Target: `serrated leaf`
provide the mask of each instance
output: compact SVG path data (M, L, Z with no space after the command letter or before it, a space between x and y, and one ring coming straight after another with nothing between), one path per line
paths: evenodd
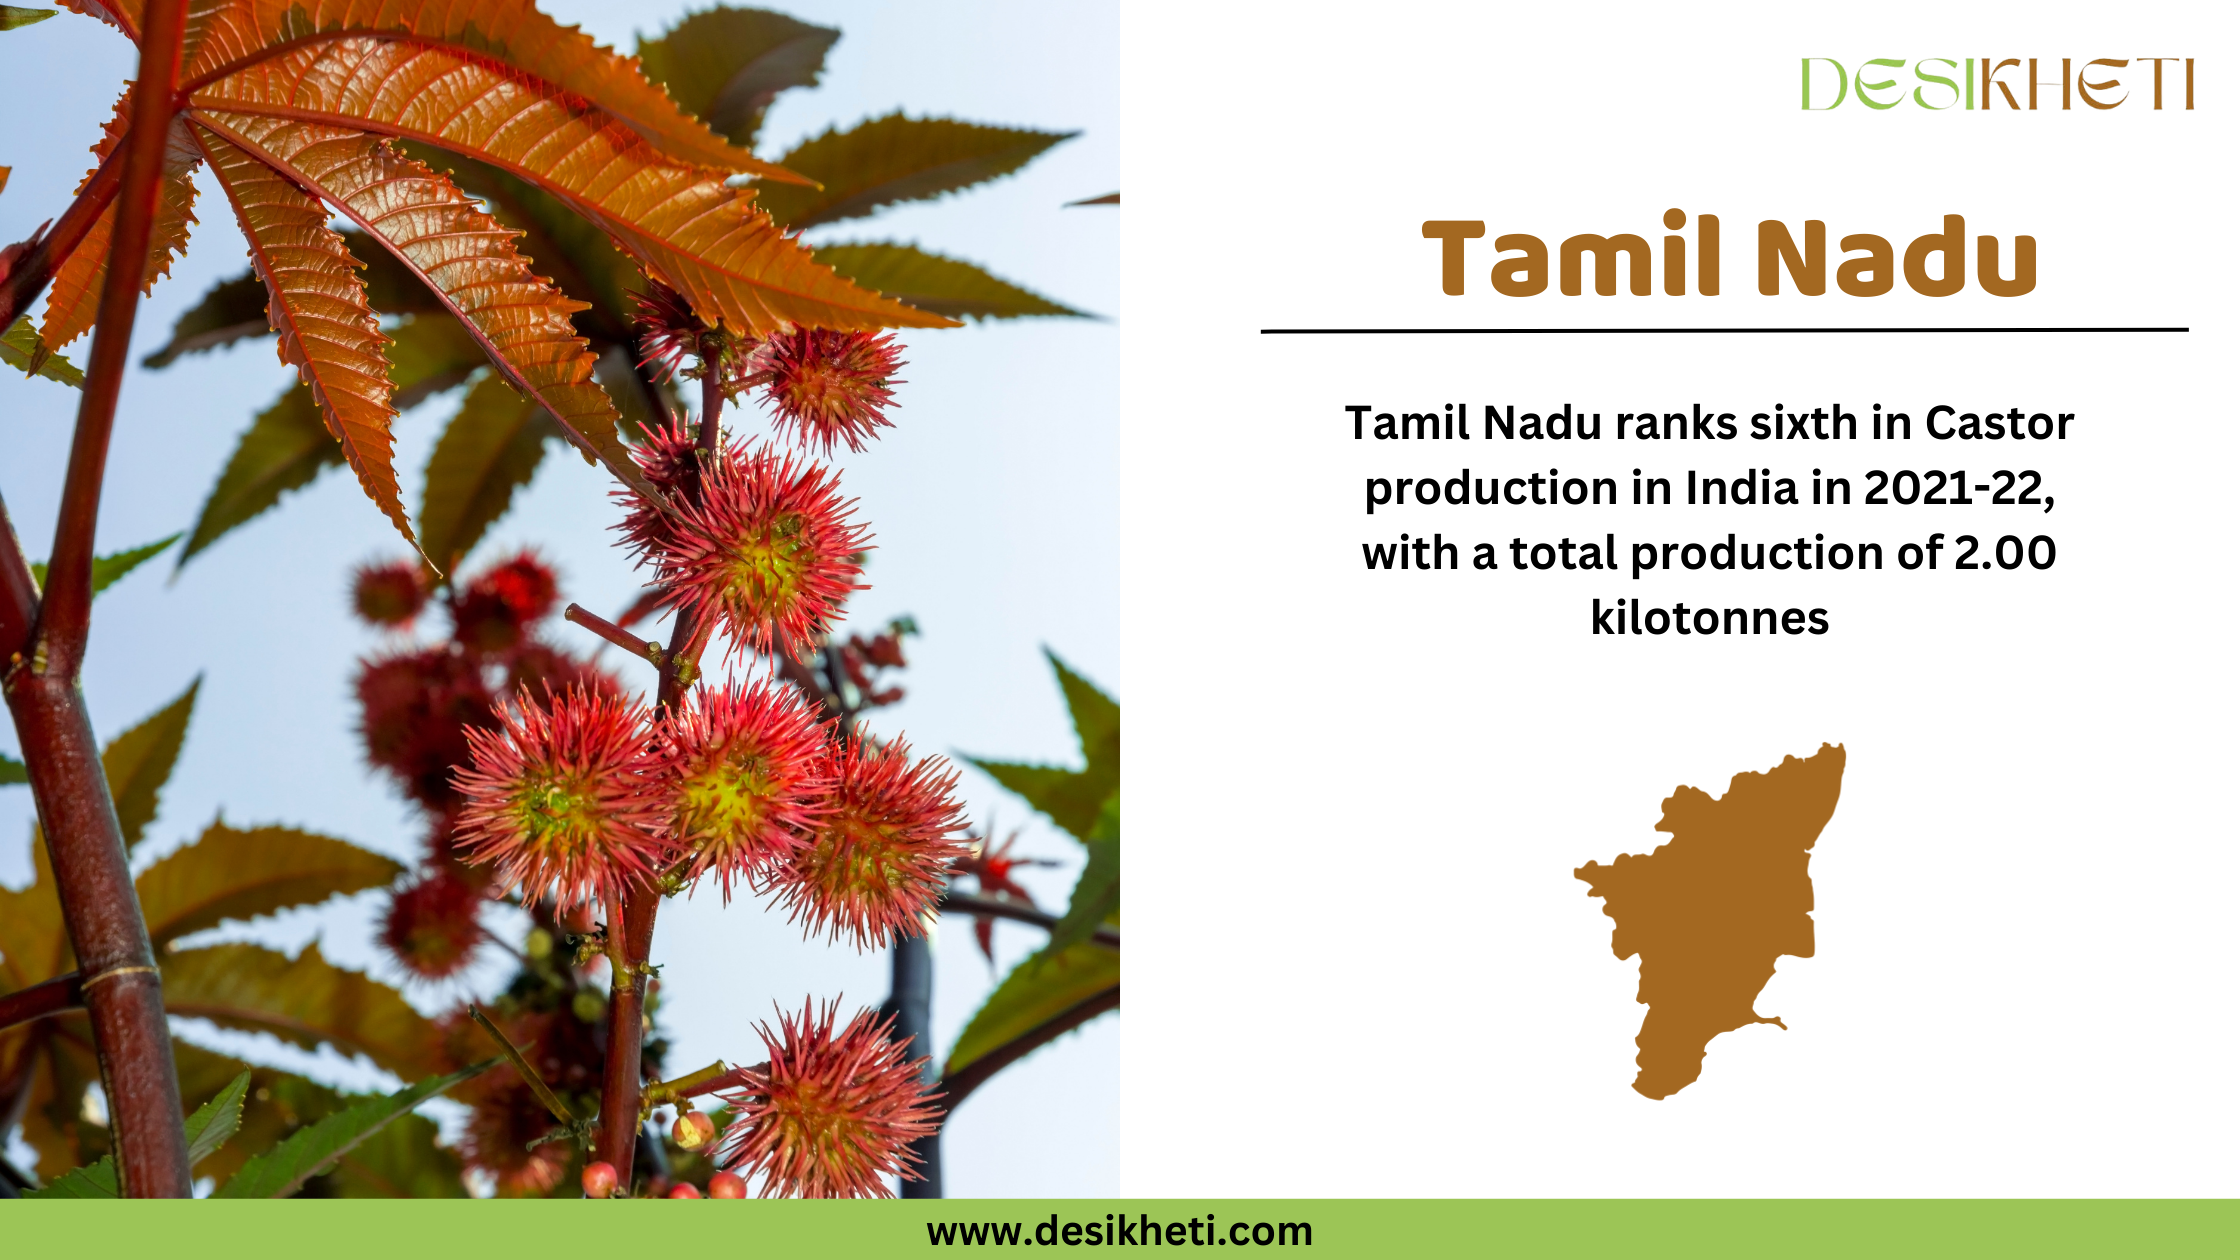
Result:
M39 332L41 340L49 347L63 348L92 328L106 269L117 208L113 201L55 271ZM167 274L174 258L184 255L192 223L195 192L192 175L201 158L181 121L174 121L168 136L148 252L143 267L142 294L146 294ZM97 161L107 159L120 142L126 128L127 93L118 98L101 140L95 147ZM90 170L77 191L82 192L94 173Z
M275 506L283 494L308 484L324 469L345 463L341 450L332 437L310 390L297 384L259 414L241 439L203 506L178 561L178 569L225 534Z
M92 564L91 589L93 594L98 595L143 563L167 549L184 534L176 533L156 542L105 556L97 556ZM33 562L30 566L35 578L43 588L46 580L47 566L45 562Z
M393 330L389 353L391 360L390 375L395 391L392 402L402 412L436 393L461 385L476 371L489 365L489 359L472 333L449 313L442 310L408 317Z
M457 163L447 174L464 192L481 201L495 219L519 233L516 250L565 295L591 304L574 315L576 330L596 342L623 342L635 337L628 316L635 308L633 293L646 287L639 267L601 227L576 212L567 202L526 179L499 168L426 144L401 139L393 143L399 152L436 170ZM385 311L391 310L376 296L375 305ZM414 277L413 284L425 293L427 288Z
M364 1100L295 1134L268 1153L249 1162L212 1196L216 1198L284 1198L296 1192L306 1180L324 1170L382 1128L424 1101L495 1066L499 1061L493 1058L446 1075L425 1079L395 1094Z
M433 1121L416 1114L404 1114L376 1131L317 1179L316 1189L327 1198L398 1198L425 1199L470 1197L463 1179L463 1164L457 1153L439 1144L439 1128Z
M1088 861L1074 888L1067 911L1053 928L1045 951L1055 954L1089 938L1096 929L1118 914L1120 906L1120 829L1119 798L1116 793L1105 805L1096 826L1087 837Z
M986 1054L1014 1040L1072 1008L1117 986L1121 980L1119 952L1085 941L1058 952L1041 951L1019 964L987 999L956 1040L943 1073L951 1076Z
M166 1007L173 1015L207 1018L224 1027L270 1032L307 1050L328 1042L346 1055L363 1053L379 1066L407 1078L418 1078L443 1065L439 1032L392 988L369 977L328 964L314 943L295 958L249 943L230 943L173 952L161 957Z
M211 927L227 919L246 919L387 885L406 869L388 858L338 839L284 827L234 828L215 821L198 840L165 856L137 877L135 886L151 940L159 949L171 940Z
M678 104L741 147L752 148L769 105L782 89L815 86L830 48L840 38L839 30L814 26L773 11L722 7L687 16L662 37L638 44L638 58L648 79L663 86Z
M1120 712L1118 704L1046 650L1066 699L1085 764L1082 770L966 758L967 760L1028 801L1074 837L1087 843L1107 803L1120 787Z
M228 198L250 247L252 261L268 292L267 317L277 334L281 360L296 367L365 493L409 542L414 539L394 470L392 387L384 337L357 273L359 266L340 236L327 227L328 209L270 166L205 127L193 132Z
M493 373L472 388L432 452L425 472L422 517L426 553L447 571L453 571L508 508L515 491L531 481L543 457L546 437L557 435L542 409Z
M1055 302L1003 280L970 263L900 243L868 242L817 246L816 257L856 283L921 309L956 318L1006 319L1033 316L1081 317L1087 314Z
M67 970L70 948L60 910L57 889L43 839L35 828L31 854L33 877L31 883L19 891L0 887L0 976L5 976L7 991L25 988L52 978Z
M102 752L103 766L128 854L138 844L158 811L160 791L172 773L183 744L200 683L200 676L173 702L112 740Z
M50 9L31 9L14 6L0 5L0 30L11 30L30 25L55 16L58 11ZM0 189L5 187L5 168L0 168Z
M667 157L614 119L566 95L539 91L537 84L441 46L364 36L301 46L194 92L192 116L245 144L254 131L263 153L333 201L349 204L302 170L311 144L337 140L336 122L441 147L490 164L548 190L607 233L651 274L684 293L704 316L761 336L788 322L841 329L948 325L952 322L883 298L836 276L754 206L752 193L727 187L718 172ZM319 125L280 120L321 119Z
M795 185L769 185L760 190L760 205L777 223L797 231L825 223L869 215L888 204L933 198L1010 174L1056 144L1078 135L990 126L949 119L911 119L899 111L843 130L834 128L799 145L783 157L780 163L823 184L822 189Z
M187 1137L190 1169L221 1147L237 1131L251 1073L241 1072L225 1089L186 1118L184 1129ZM26 1199L118 1198L119 1189L113 1159L105 1156L94 1164L72 1170L42 1188L23 1194Z
M349 66L367 28L379 30L385 39L440 53L450 59L503 64L512 80L528 82L532 95L566 95L589 105L673 160L719 170L756 172L783 178L790 174L721 139L644 77L635 59L622 57L574 28L564 26L520 0L221 0L196 6L190 15L181 83L190 86L263 70L276 48L336 66ZM476 107L499 109L498 102L484 100Z
M649 489L618 439L613 403L591 379L594 360L568 318L585 304L569 299L532 273L512 245L513 233L482 212L451 182L365 133L249 115L197 110L198 131L219 137L339 207L421 276L483 344L496 368L548 410L589 458L598 457L624 482Z
M169 343L142 359L143 367L162 369L186 354L203 352L247 338L264 335L271 330L266 315L267 292L264 284L253 271L220 282L175 322Z
M0 786L22 784L28 784L29 780L27 765L4 753L0 753Z
M28 316L20 316L0 337L0 361L25 372L73 387L82 387L84 373L66 358L49 350L40 340Z

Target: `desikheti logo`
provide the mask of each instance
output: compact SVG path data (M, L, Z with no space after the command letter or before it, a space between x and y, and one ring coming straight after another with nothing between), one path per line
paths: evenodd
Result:
M2098 111L2128 106L2153 110L2194 110L2195 60L2189 57L2059 59L2060 75L2048 79L2053 59L2025 58L1902 59L1874 58L1850 64L1828 57L1804 57L1801 75L1802 109L1823 112L1850 104L1887 111L1902 105L1937 111L2040 110L2043 87L2045 109L2051 109L2057 91L2060 110L2070 110L2075 102Z

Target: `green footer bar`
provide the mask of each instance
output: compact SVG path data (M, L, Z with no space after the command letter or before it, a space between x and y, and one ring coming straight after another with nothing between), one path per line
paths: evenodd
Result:
M520 1255L885 1257L944 1252L1152 1256L1176 1260L1268 1254L1325 1256L1768 1257L2233 1256L2240 1243L2240 1211L2231 1200L1602 1201L1048 1200L817 1203L745 1201L553 1202L359 1201L253 1203L26 1202L0 1205L0 1254L29 1257L128 1254L190 1257L423 1260Z

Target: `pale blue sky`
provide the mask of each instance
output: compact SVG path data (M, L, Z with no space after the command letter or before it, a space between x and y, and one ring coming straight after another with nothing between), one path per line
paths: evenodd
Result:
M878 542L855 625L911 612L926 633L913 644L908 698L873 723L925 750L1056 761L1074 756L1065 712L1038 649L1046 643L1123 699L1117 627L1117 326L1109 322L1035 321L910 336L898 429L871 451L840 461ZM101 597L85 686L97 731L110 737L205 676L199 712L142 862L192 837L213 817L304 826L412 859L421 824L360 761L347 685L356 658L378 644L344 609L348 568L402 544L345 474L333 472L199 558L170 586L168 557ZM1013 178L975 193L819 231L818 240L916 240L1077 307L1110 315L1118 310L1118 211L1059 205L1119 187L1117 13L1114 5L798 3L783 11L844 30L819 89L783 96L764 130L766 155L825 128L906 106L913 114L1083 132ZM984 1086L951 1122L946 1168L952 1195L1095 1195L1118 1191L1119 1018L1107 1017ZM656 948L671 1000L664 1014L676 1064L759 1057L751 1023L810 994L875 1005L887 992L885 957L812 944L752 900L724 910L709 892L666 910ZM290 378L265 340L127 377L98 539L107 552L187 529L243 426ZM133 72L133 49L106 26L66 14L0 37L0 105L12 121L0 157L15 173L0 201L0 240L18 240L65 205L112 100ZM637 584L607 535L606 477L557 451L480 555L534 542L560 563L566 594L594 608L619 609ZM0 372L0 490L29 554L47 553L76 392ZM161 343L172 320L216 280L244 269L244 246L220 197L205 179L191 254L143 307L134 359ZM970 770L964 783L974 817L1027 827L1022 849L1067 859L1066 869L1027 877L1045 904L1062 905L1078 863L1078 847ZM388 974L370 940L370 896L328 913L294 916L258 935L291 949L316 937L331 959ZM940 936L935 1020L943 1051L993 983L961 920ZM545 8L614 45L659 31L688 5L567 0ZM19 886L28 876L29 794L0 789L0 881ZM448 404L439 399L400 418L398 461L409 503ZM268 1038L226 1041L341 1083L372 1084L379 1075L332 1055L296 1055ZM1005 969L1038 943L1034 930L1003 925L996 940ZM486 990L507 970L493 958L474 974ZM0 748L17 751L13 730L0 723ZM421 992L431 1006L457 994Z

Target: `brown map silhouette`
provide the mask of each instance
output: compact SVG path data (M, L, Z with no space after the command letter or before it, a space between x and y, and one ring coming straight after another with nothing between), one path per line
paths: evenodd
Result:
M1777 1017L1760 1017L1753 1007L1781 955L1809 957L1814 954L1813 893L1808 867L1811 849L1836 808L1845 764L1844 746L1825 744L1808 760L1790 756L1769 772L1735 774L1725 796L1716 800L1700 789L1681 785L1663 803L1664 815L1655 828L1674 837L1648 855L1621 854L1608 867L1593 861L1574 871L1615 922L1611 949L1620 960L1641 955L1638 1001L1649 1007L1638 1038L1636 1091L1654 1100L1667 1097L1698 1079L1708 1043L1719 1034L1762 1022L1785 1026Z

